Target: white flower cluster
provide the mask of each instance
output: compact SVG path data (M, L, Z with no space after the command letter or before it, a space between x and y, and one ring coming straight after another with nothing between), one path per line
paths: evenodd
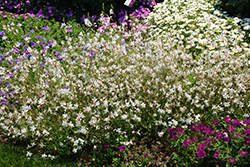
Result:
M243 38L246 32L241 30L240 22L246 31L248 29L249 23L247 19L241 20L235 16L235 18L227 17L227 15L223 14L219 11L214 9L212 1L200 0L195 1L191 0L169 0L158 4L154 7L154 11L150 13L147 18L147 22L150 23L152 28L150 32L152 39L156 39L160 38L165 43L164 48L168 49L177 45L181 46L188 52L194 52L194 54L202 56L206 56L209 54L219 53L220 54L229 57L237 55L244 57L249 54L250 49L248 44L243 42ZM171 38L172 44L167 42L169 38Z

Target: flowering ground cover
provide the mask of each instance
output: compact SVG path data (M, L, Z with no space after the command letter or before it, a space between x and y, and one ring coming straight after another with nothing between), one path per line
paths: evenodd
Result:
M182 166L204 166L208 164L214 166L228 166L234 164L238 166L249 166L250 136L250 121L249 117L250 95L249 19L241 19L229 16L214 8L216 2L197 0L171 0L156 4L153 11L143 8L134 12L119 25L112 23L109 16L103 13L96 23L85 18L85 26L70 20L67 24L47 20L31 14L15 15L1 11L0 40L0 129L2 142L20 145L28 158L34 162L38 156L50 163L64 158L78 160L76 165L91 166L161 166L167 165Z

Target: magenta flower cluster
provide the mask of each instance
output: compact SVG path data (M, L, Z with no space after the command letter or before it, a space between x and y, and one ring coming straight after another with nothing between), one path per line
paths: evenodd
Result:
M106 151L107 149L108 148L110 147L110 144L106 143L103 145L103 147Z
M170 139L174 139L173 140L177 139L177 137L183 133L184 129L180 128L174 129L176 128L170 128L168 131L170 135L170 137L169 135Z
M125 153L126 149L125 151L126 146L124 145L123 145L118 148L120 152L124 151Z
M216 143L220 142L225 143L226 142L228 146L233 148L237 142L233 142L236 140L245 141L241 144L246 146L245 148L250 145L250 119L241 121L239 121L230 117L226 117L224 120L227 125L221 132L220 127L220 123L218 120L214 120L210 123L215 127L213 128L205 125L201 123L197 125L191 125L190 127L191 133L198 134L202 134L199 136L204 136L204 138L200 138L194 137L191 139L187 139L182 142L181 147L185 150L191 149L191 144L192 146L196 145L197 147L196 156L200 159L207 157L207 155L212 153L213 157L218 160L217 162L221 164L226 164L224 163L233 164L237 163L236 157L229 157L226 162L223 158L223 154L225 151L220 149ZM182 138L179 136L184 133L184 129L180 128L171 128L168 130L169 134L169 138L174 141L178 142L177 138L178 139ZM238 156L244 157L248 157L248 150L241 150L241 148L238 148ZM217 151L211 151L213 146L216 146ZM235 152L232 152L232 155L235 155Z

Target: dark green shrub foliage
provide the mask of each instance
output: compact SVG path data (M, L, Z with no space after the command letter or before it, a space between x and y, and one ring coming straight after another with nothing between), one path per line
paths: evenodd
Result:
M242 18L249 18L250 16L250 1L248 0L221 0L217 7L221 8L223 11L227 11L227 13L231 16L236 16Z
M53 19L57 20L62 21L62 18L65 18L65 21L76 19L77 22L80 21L84 14L85 15L93 16L94 15L99 16L103 10L108 15L112 5L113 6L113 10L115 14L116 20L121 16L121 8L129 14L143 6L143 7L152 8L152 0L136 0L131 7L125 6L124 4L125 0L30 0L28 1L24 0L8 1L8 4L6 4L0 0L0 4L3 3L1 6L3 6L4 10L10 12L19 14L23 13L27 13L27 12L36 14L41 12L45 17L47 19ZM17 8L9 8L9 6L15 6L19 3L21 5ZM157 3L160 0L156 0Z

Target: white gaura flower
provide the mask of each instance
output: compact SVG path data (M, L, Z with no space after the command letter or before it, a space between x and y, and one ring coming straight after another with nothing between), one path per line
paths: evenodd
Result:
M158 136L161 137L164 135L164 132L158 132Z
M121 119L126 119L128 116L125 114L121 116L123 118Z
M170 121L172 125L173 124L175 126L179 125L178 124L178 122L177 121L173 119L174 120Z
M5 40L7 39L7 36L3 36L2 39Z
M114 15L112 7L109 12L111 16L113 13Z
M42 132L45 136L49 135L49 132L45 130L42 131L44 132Z
M41 154L43 155L40 157L45 158L48 156L46 154Z
M26 133L27 131L26 127L25 129L24 127L21 131L21 133Z
M249 117L249 114L244 114L243 116L245 117Z
M129 6L132 0L126 0L124 4L124 5Z
M61 142L58 144L62 147L63 147L67 146L65 145Z
M30 129L31 131L35 131L36 129L37 128L33 125Z
M132 140L128 141L130 142L122 142L120 143L126 145L133 144Z
M64 120L62 123L62 126L67 127L68 125L67 121Z
M194 118L189 118L185 120L187 121L186 122L189 124L191 124L193 119Z
M71 151L74 153L77 153L77 148L75 148Z
M88 18L84 19L84 22L86 26L91 27L92 25L92 24Z
M26 156L30 157L30 155L31 157L33 153L32 153L28 151L27 152Z
M87 107L85 110L86 112L90 112L91 111L91 107Z

